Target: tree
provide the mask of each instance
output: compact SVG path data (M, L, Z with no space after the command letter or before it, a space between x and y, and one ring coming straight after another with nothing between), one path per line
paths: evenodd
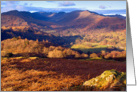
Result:
M63 52L59 50L55 49L54 50L49 52L48 55L49 58L65 58L66 56L67 55L63 54Z
M97 58L99 56L95 53L91 53L93 54L90 54L90 58Z

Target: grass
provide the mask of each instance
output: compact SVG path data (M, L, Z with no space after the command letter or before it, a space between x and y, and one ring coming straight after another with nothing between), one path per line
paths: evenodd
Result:
M85 42L81 44L73 44L75 45L71 46L71 49L81 50L82 52L86 53L90 52L95 53L99 53L102 51L100 50L105 50L105 52L107 48L112 47L112 46L103 45L99 45L99 43L95 43Z
M109 45L101 45L98 43L84 42L80 44L75 44L71 46L71 49L80 50L85 53L89 53L87 52L94 53L99 53L103 50L107 52L114 51L112 50L121 51L121 49L119 48L113 48L113 46Z
M30 57L29 58L15 57L16 58L12 57L13 58L3 58L1 62L1 85L2 91L56 91L69 90L69 88L80 85L85 81L90 79L99 75L105 70L111 69L115 69L121 71L126 71L126 67L125 62L108 62L103 60L101 60L105 62L100 62L100 60L82 60L84 61L73 59L54 59ZM94 63L92 62L95 61Z
M85 53L91 52L94 53L99 53L103 50L105 50L106 52L107 48L103 47L105 48L94 48L90 47L92 48L73 48L71 49L80 50Z
M99 57L94 57L96 58L90 58L90 60L101 60L103 58Z
M29 59L38 59L38 57L29 57Z

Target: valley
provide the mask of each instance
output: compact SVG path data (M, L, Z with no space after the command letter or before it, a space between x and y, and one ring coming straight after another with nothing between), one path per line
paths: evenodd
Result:
M36 12L32 13L27 11L21 11L14 10L2 13L1 14L1 85L2 91L88 91L100 91L98 90L108 91L112 90L117 91L126 91L126 28L126 17L119 15L105 15L94 12L87 10L78 10L70 12ZM86 80L87 81L91 79L97 79L98 81L92 85L88 86L84 86ZM102 75L106 78L103 83L100 84L102 81L101 77ZM113 75L104 75L105 71ZM99 86L93 85L99 82ZM112 78L108 76L114 77Z

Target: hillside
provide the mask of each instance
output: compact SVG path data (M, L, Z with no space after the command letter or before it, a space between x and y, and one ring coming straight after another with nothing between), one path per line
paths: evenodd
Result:
M50 25L53 25L53 23L45 21L48 20L48 17L46 17L36 13L32 13L24 11L20 12L16 10L12 10L14 11L5 12L1 14L2 27L18 27L27 26L32 27L36 28L34 27L38 28L42 26L45 27L43 26L50 27Z
M47 40L52 43L56 45L74 49L75 50L86 53L99 53L103 50L107 51L105 52L110 52L114 50L117 51L122 51L126 50L126 21L122 16L116 15L110 16L106 16L99 14L95 12L78 10L67 13L63 12L56 13L48 12L41 12L29 13L31 12L13 10L8 12L2 13L2 24L1 35L2 33L1 39L4 40L10 38L17 37L19 36L24 39L26 38L29 40L36 40L38 39L40 41Z
M82 28L80 29L84 31L94 29L100 29L105 28L109 30L116 30L125 29L126 27L126 21L123 19L117 18L119 17L114 17L104 16L93 12L87 11L74 11L72 12L67 14L63 16L64 17L56 22L60 24L65 28Z
M3 40L1 43L1 56L4 57L11 57L7 55L12 54L13 54L13 57L20 56L28 57L32 56L35 57L33 56L41 57L56 58L88 58L88 55L83 53L79 53L78 51L72 50L72 49L59 46L56 45L50 42L47 41L49 40L44 41L44 40L39 42L38 40L34 41L35 40L22 39L19 37L17 38L13 37L15 38Z
M93 31L96 30L104 29L107 31L114 31L126 29L126 20L122 18L124 17L114 16L106 16L93 12L87 11L83 11L77 10L79 11L73 11L69 13L61 12L57 13L53 13L39 12L33 13L22 11L21 12L14 10L15 11L11 11L3 13L2 14L2 28L6 28L11 27L13 30L14 28L12 27L16 27L21 29L24 27L33 27L33 29L45 31L45 32L47 31L51 33L59 33L63 31L64 32L68 30L69 29L71 29L71 32L76 31L74 30L78 29L77 32L83 33L81 32L86 31L87 32L91 30ZM51 31L54 30L54 32Z
M31 57L27 58L21 57L14 57L10 58L2 58L1 63L1 85L2 91L85 91L81 89L80 90L80 85L82 85L84 81L86 81L92 78L95 79L94 77L98 76L106 70L115 69L120 72L126 72L126 62L108 61L101 60L101 61L96 60L92 61L68 59L53 59L43 58ZM108 90L117 90L117 88L116 86L116 89L114 84L113 86L114 88ZM121 86L117 84L116 85L117 86L121 88L122 88L123 86L122 84ZM104 86L107 87L105 83L103 81ZM124 89L122 89L123 90L125 90L125 86L124 86ZM90 91L93 91L91 88ZM121 89L120 90L118 91L121 91Z

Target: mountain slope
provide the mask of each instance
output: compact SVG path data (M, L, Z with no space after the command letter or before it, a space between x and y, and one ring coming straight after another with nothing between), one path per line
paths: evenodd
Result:
M33 25L38 26L48 26L48 27L54 23L49 22L45 21L48 20L48 17L40 15L41 14L26 12L24 11L20 12L16 10L14 10L12 11L6 12L1 14L2 19L1 17L2 25L3 26L35 26Z
M15 10L13 11L6 12L1 14L2 19L1 20L2 25L2 29L8 29L12 28L13 30L16 29L22 29L22 30L26 29L31 28L40 32L43 31L43 32L47 32L48 30L52 35L52 32L50 32L51 31L53 30L53 34L58 34L63 33L66 35L68 31L66 33L66 30L69 30L71 33L76 32L80 33L82 32L86 32L88 33L92 31L96 32L96 30L102 30L103 32L110 31L116 31L125 30L126 28L126 20L122 18L124 17L118 16L106 16L99 14L95 12L87 11L87 10L85 11L79 10L68 13L62 12L57 13L39 12L33 13L22 11L20 12Z
M126 27L126 20L116 17L103 16L99 14L93 12L85 11L73 11L73 12L66 14L62 19L58 21L59 24L66 28L82 28L82 30L98 29L105 28L112 30L123 29L127 28Z

